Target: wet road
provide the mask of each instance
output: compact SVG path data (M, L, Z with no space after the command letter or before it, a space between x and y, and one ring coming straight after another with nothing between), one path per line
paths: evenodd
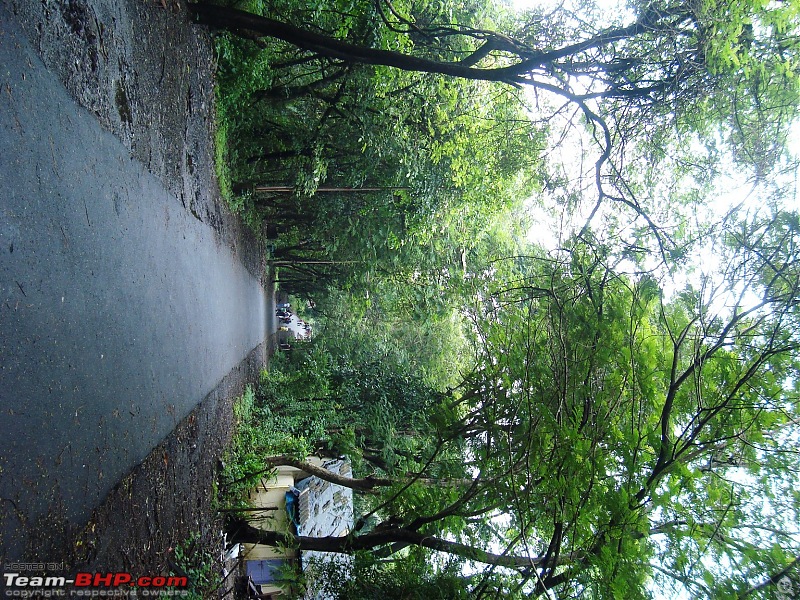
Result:
M80 524L120 478L143 459L216 384L267 336L269 304L264 290L227 247L218 245L210 227L191 216L92 115L72 101L56 77L47 72L0 4L0 406L0 560L21 558L28 528L39 526L56 514Z

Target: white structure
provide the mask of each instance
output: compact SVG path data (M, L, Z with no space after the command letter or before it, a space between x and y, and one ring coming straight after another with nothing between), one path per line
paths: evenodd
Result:
M250 496L250 507L262 509L249 513L248 519L253 526L266 530L286 532L291 529L301 536L315 537L344 536L350 532L354 522L352 489L332 484L293 467L279 467L271 478L263 480ZM345 555L316 552L302 552L299 557L295 552L281 550L270 546L245 544L244 557L247 574L258 587L263 598L278 598L286 593L292 570L298 568L298 560L305 573L307 588L306 597L310 600L325 600L326 596L315 583L314 569L307 566L334 561L339 569L348 569L353 559ZM312 457L307 461L344 476L352 476L350 462L345 459L323 459Z

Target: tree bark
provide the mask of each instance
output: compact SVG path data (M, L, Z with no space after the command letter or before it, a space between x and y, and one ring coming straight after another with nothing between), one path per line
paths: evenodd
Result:
M235 525L234 541L245 543L255 543L273 546L284 545L293 546L302 551L314 551L349 554L359 550L369 550L389 544L402 543L424 547L429 549L443 552L486 564L516 569L535 568L540 564L542 558L492 553L475 547L444 539L430 536L400 527L392 527L384 529L377 529L367 534L317 538L287 534L257 529L243 521L238 521Z
M525 82L516 80L518 76L502 68L494 69L477 69L457 63L442 62L406 55L392 51L363 47L327 36L304 30L289 24L235 9L205 4L192 4L188 7L195 13L201 23L235 31L249 32L282 40L302 49L324 56L362 64L391 66L403 70L436 73L474 80Z
M355 490L371 493L375 493L377 487L387 487L392 485L396 482L390 479L373 477L369 477L357 479L343 476L313 464L307 461L298 460L286 455L281 455L266 459L267 469L249 474L240 480L241 481L267 472L273 468L280 466L291 466L328 482Z
M289 101L306 96L319 89L339 79L347 73L347 69L341 69L331 74L324 76L308 84L288 87L276 87L255 92L254 96L258 100Z
M649 35L673 30L680 21L689 19L693 16L680 7L663 11L649 10L637 21L627 26L608 29L582 41L549 51L537 51L519 43L515 49L501 34L491 34L490 38L507 50L519 55L519 63L493 68L476 68L471 65L492 49L492 44L487 42L463 62L446 62L417 57L393 51L364 47L325 35L305 30L289 24L235 9L205 4L191 4L190 8L201 23L240 32L248 36L257 35L283 40L299 48L319 55L352 63L389 66L407 71L432 73L473 80L503 82L514 85L529 85L551 91L570 98L573 94L564 87L528 77L532 72L550 66L571 56L576 56L605 45L645 34ZM599 61L595 66L598 70L609 66Z

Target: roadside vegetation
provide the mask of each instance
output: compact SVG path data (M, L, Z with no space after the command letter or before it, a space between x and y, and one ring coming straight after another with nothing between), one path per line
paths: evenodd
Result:
M549 595L561 598L771 598L781 580L800 585L800 481L800 217L797 212L796 161L790 142L800 100L798 2L632 2L613 13L591 2L517 13L501 2L253 1L192 5L199 20L217 27L219 127L229 200L250 222L267 224L275 280L314 321L314 339L276 356L260 383L238 404L239 432L219 484L232 506L265 470L320 452L352 457L359 518L348 538L315 540L239 526L243 539L356 555L354 579L330 573L331 591L340 598L524 598Z
M214 553L203 548L198 535L192 535L174 548L171 563L171 570L174 575L186 578L188 585L186 589L186 595L182 596L188 600L203 600L217 596L222 585L220 574L222 567L218 558Z

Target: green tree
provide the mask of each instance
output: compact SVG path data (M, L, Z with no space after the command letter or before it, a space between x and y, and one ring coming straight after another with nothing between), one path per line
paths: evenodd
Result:
M511 277L474 280L475 367L449 395L428 408L429 440L414 461L414 472L392 472L376 486L386 489L348 537L337 539L293 538L299 548L339 552L368 551L381 560L416 547L443 554L470 565L484 564L467 583L473 597L492 596L502 578L504 589L536 596L553 589L561 596L648 598L656 585L705 598L768 597L771 581L790 571L800 553L798 522L798 331L800 221L796 214L778 213L736 221L717 242L726 267L720 278L704 279L667 299L655 278L620 274L622 262L609 248L576 239L557 255L532 251L509 259ZM242 528L243 538L270 543L286 542L283 535Z
M324 574L327 581L326 591L333 598L344 600L370 600L376 598L415 600L466 600L470 597L468 587L468 578L459 572L457 563L444 564L438 568L434 567L423 552L409 552L400 560L374 560L369 554L357 555L352 571L345 571L340 568L327 568Z
M267 131L247 142L248 186L291 170L295 194L251 196L265 215L285 219L284 245L275 252L281 268L325 284L341 273L309 266L319 262L347 268L346 286L359 301L345 303L357 333L321 351L318 387L293 392L307 406L335 406L350 425L347 440L374 473L349 482L370 496L354 531L342 539L293 538L241 526L241 538L335 552L366 553L376 562L437 553L474 574L458 580L473 597L539 595L552 590L562 597L647 598L657 586L698 598L769 597L772 585L795 568L800 550L798 503L798 221L797 215L765 208L762 216L729 214L688 234L681 213L670 232L652 211L666 180L687 213L707 203L703 188L682 189L675 170L658 174L669 162L692 174L713 167L720 146L761 180L783 161L789 125L797 115L797 2L703 2L633 3L620 22L593 24L566 10L514 19L489 4L343 3L269 7L281 20L200 4L192 8L203 21L245 32L268 48L271 79L250 90L264 104L246 121ZM543 134L560 119L587 132L597 145L591 215L579 232L549 254L500 235L494 214L514 203L514 190L563 190L564 180L543 172L539 164ZM472 344L459 353L459 379L446 382L431 353L415 363L412 348L393 349L393 342L412 343L456 315L465 319L457 328ZM676 293L657 277L676 272L691 243L720 258L722 273L693 278ZM623 221L602 238L592 230L593 217L609 201L639 226L622 242ZM317 188L322 183L383 188L391 194L325 194ZM309 125L289 136L290 114L304 115ZM397 582L388 568L378 571L389 591ZM328 420L325 436L346 428ZM342 314L323 302L329 316ZM267 464L294 459L280 455Z
M546 13L533 11L523 18L512 18L496 4L469 5L476 13L470 17L461 6L381 2L334 10L334 21L309 23L306 11L289 11L277 19L205 4L193 5L192 9L202 22L283 41L303 51L305 56L323 57L343 63L387 67L413 73L431 73L460 79L527 87L559 99L545 120L565 111L564 102L576 109L573 118L584 117L599 146L595 172L599 203L608 199L635 211L642 211L619 178L625 164L621 152L637 135L663 139L693 133L712 139L720 131L738 159L761 175L767 174L783 154L790 124L798 113L798 2L767 3L755 0L727 3L706 0L699 2L633 2L626 16L612 23L593 14L597 24L565 9ZM369 14L371 29L366 37L348 23L358 15Z
M233 42L229 36L219 36L222 109L233 122L229 135L239 200L271 225L271 231L278 236L273 257L283 283L294 291L324 287L334 281L343 286L377 271L407 271L442 248L431 232L461 215L470 214L478 236L492 214L514 205L533 189L541 163L539 156L544 143L544 127L528 119L513 89L498 89L483 82L448 79L421 73L406 73L374 66L349 64L335 58L305 54L276 43ZM275 1L269 8L323 30L328 29L374 44L394 44L404 37L378 27L380 17L371 3L311 8ZM460 17L476 11L463 9Z

